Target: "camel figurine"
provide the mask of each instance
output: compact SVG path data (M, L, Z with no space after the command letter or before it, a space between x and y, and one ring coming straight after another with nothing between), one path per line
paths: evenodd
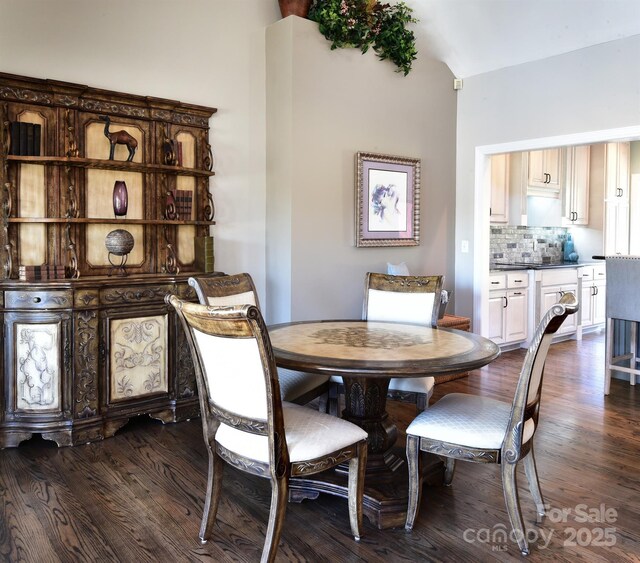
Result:
M104 135L109 139L110 145L110 151L109 160L113 160L114 156L115 146L118 144L122 144L127 146L129 154L127 161L132 161L138 144L137 140L126 131L122 130L115 132L109 132L110 122L110 116L99 116L99 119L105 121Z

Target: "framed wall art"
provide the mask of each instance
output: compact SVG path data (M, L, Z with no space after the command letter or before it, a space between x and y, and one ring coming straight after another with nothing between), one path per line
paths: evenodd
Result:
M415 246L419 245L419 206L420 184L420 159L399 157L372 153L358 152L356 156L356 247Z

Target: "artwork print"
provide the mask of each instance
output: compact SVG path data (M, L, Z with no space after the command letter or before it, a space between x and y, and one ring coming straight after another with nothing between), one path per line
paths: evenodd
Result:
M420 159L415 159L359 152L356 159L356 246L414 246L419 244L419 201L420 179Z

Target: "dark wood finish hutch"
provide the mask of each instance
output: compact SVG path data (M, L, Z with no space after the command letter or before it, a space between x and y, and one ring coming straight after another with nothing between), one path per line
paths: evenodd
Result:
M209 120L216 109L163 99L125 94L57 81L34 79L0 73L0 316L4 340L0 352L0 448L14 446L37 433L62 445L85 443L111 436L133 416L145 413L169 423L198 414L193 367L181 326L163 297L171 292L184 299L197 300L186 279L197 271L193 237L207 235L214 222L214 203L208 186L214 164L209 139ZM117 275L105 245L105 236L114 229L125 229L133 235L134 245L126 265L127 276ZM12 124L18 122L39 124L40 141L34 156L12 154ZM47 265L65 266L66 279L19 281L19 266ZM114 158L109 160L110 144L101 115L110 117L110 132L125 131L138 142L132 162L125 145L116 145ZM114 217L112 197L115 180L126 180L129 204L126 217ZM192 212L172 220L174 208L168 193L178 189L192 194ZM181 162L166 147L181 148Z

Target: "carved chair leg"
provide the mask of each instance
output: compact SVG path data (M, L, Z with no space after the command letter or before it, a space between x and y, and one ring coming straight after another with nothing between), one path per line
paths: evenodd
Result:
M501 469L503 485L503 491L507 510L512 527L519 547L523 555L529 555L529 549L521 513L517 487L516 470L517 465L508 463L504 460L501 464Z
M445 467L443 483L446 486L450 486L452 482L454 475L456 460L448 457L444 459Z
M407 435L406 444L406 453L408 469L408 504L405 528L408 532L412 530L421 500L422 482L422 458L419 446L419 437Z
M288 481L288 475L281 478L272 480L272 492L269 519L261 561L261 563L270 563L274 561L279 542L287 506L289 482Z
M363 516L363 501L365 474L367 458L367 443L364 441L357 445L357 457L349 459L348 489L348 501L350 525L353 536L356 541L360 541Z
M545 514L545 509L544 502L539 483L533 448L531 447L530 451L523 459L525 472L529 485L530 491L535 502L538 515L542 518Z
M212 528L215 521L221 493L224 462L220 456L210 447L208 447L209 461L208 472L207 489L199 537L202 544L206 543L210 537Z

